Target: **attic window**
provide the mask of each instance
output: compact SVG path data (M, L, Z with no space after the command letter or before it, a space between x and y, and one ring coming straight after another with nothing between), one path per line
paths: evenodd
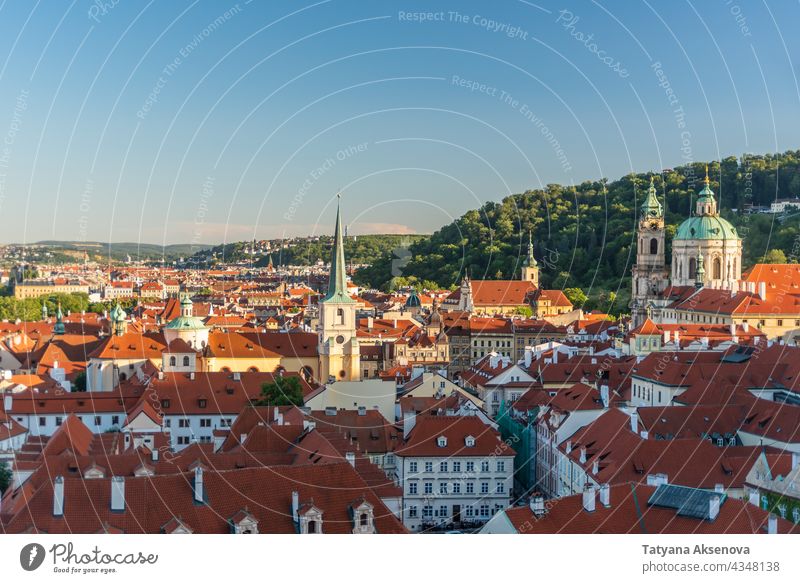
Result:
M465 446L468 447L474 447L475 445L475 439L474 437L470 435L465 438Z
M170 404L170 400L168 399L162 399L161 402L161 407L167 409L165 408L169 408Z
M207 402L207 400L205 399L198 399L198 407L201 408L206 408Z
M438 447L446 447L447 445L447 438L443 436L439 436L437 440L437 443Z

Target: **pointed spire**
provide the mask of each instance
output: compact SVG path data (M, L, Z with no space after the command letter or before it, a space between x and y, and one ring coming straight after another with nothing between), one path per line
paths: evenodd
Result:
M534 249L532 241L532 233L529 229L529 239L527 256L523 265L527 266L534 267L538 265L536 260L534 256Z
M709 173L708 168L708 164L706 164L705 167L705 177L704 182L705 186L709 186L710 184Z
M697 263L695 283L695 287L699 289L700 288L704 287L704 278L705 274L704 263L704 259L702 254L698 248Z
M65 326L63 322L63 315L60 300L57 305L56 318L56 323L54 327L54 334L59 335L63 335L65 332Z
M661 218L663 215L663 208L657 196L657 191L654 184L654 176L650 175L650 184L642 208L642 217L647 218Z
M353 301L347 292L346 267L344 252L344 242L342 232L340 205L341 194L337 194L337 211L335 227L334 240L332 251L328 292L323 301L325 302L352 303Z

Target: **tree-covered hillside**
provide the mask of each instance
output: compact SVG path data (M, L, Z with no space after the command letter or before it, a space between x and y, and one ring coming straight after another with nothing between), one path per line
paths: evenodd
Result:
M499 202L488 202L479 209L469 211L428 238L420 240L398 254L390 252L356 274L359 284L389 289L399 283L434 282L443 287L452 287L466 274L475 279L513 278L519 276L520 267L527 251L528 231L532 231L536 257L540 265L542 286L553 288L582 288L589 297L588 307L624 313L630 294L630 272L635 259L635 231L638 219L637 205L642 201L649 183L650 174L630 174L615 181L588 181L573 187L555 184L507 197ZM770 249L781 249L792 261L794 240L800 231L800 218L792 216L746 214L745 205L768 205L776 199L793 198L800 195L800 151L790 151L780 155L748 156L742 160L732 157L708 164L711 182L724 216L735 224L745 238L744 267L760 259ZM666 170L654 177L661 201L666 198L667 237L670 241L678 225L687 217L705 173L704 162ZM609 303L610 292L619 292L614 306Z

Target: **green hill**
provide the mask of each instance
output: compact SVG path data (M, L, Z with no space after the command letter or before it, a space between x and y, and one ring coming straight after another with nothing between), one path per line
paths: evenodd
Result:
M630 294L630 272L635 259L635 233L638 217L637 204L644 199L650 174L630 174L612 182L605 179L584 182L574 187L556 184L489 202L409 246L401 255L389 252L356 274L357 283L387 289L406 283L418 284L424 281L444 287L454 286L467 274L476 279L517 278L527 249L528 231L532 232L543 286L560 289L576 287L583 289L590 299L586 307L624 313ZM752 265L771 249L780 249L792 261L796 255L792 250L800 231L800 216L785 216L745 213L745 205L768 205L776 199L793 198L800 193L800 150L777 155L747 155L743 160L732 157L708 164L711 180L724 216L736 225L744 237L744 266ZM702 186L706 163L693 164L665 170L654 179L665 206L669 241L680 223L688 216L695 194Z

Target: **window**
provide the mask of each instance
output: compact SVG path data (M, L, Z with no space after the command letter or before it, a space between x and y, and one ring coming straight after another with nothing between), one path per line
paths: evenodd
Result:
M472 482L467 482L466 485L466 493L469 494L473 494L474 492L474 483Z
M433 483L431 482L425 482L424 485L424 493L427 494L431 494L433 491Z
M318 533L318 529L317 522L316 520L309 520L307 524L307 533L310 534L314 534Z
M411 473L415 473L418 471L417 468L417 462L410 462L409 465L409 470Z
M408 507L408 517L411 518L416 518L418 514L418 507L415 505L413 505Z
M446 482L440 482L439 486L439 493L442 494L447 494L448 492L448 486Z
M439 508L439 517L444 518L448 517L448 507L445 505L441 505Z
M470 473L474 472L474 462L470 461L466 462L466 470L469 474Z
M782 319L778 319L777 322L777 326L782 327L783 325L783 321Z
M418 494L417 493L417 482L410 482L408 486L409 490L409 494L414 495Z
M183 359L183 366L187 367L190 366L190 360L189 356L184 356Z
M182 428L186 428L190 427L189 419L185 418L181 418L183 419L179 419L179 427Z
M432 472L433 470L433 462L425 462L425 472Z
M472 518L474 514L474 510L472 506L467 506L466 509L466 515L468 518Z
M484 460L484 461L481 462L481 472L489 472L489 461Z
M440 462L439 472L448 472L448 462L446 461L442 461L444 462Z
M170 428L171 426L171 419L167 419L164 419L164 427L166 428Z
M459 482L455 482L454 484L453 482L453 486L452 490L453 494L460 494L461 492L461 485Z
M40 427L44 427L46 424L46 418L44 417L39 417L38 419L38 423Z
M178 445L188 445L189 443L189 437L187 436L178 436L177 441Z
M425 505L427 506L423 506L423 513L422 511L423 518L431 517L433 514L433 507L430 505Z
M488 517L490 513L488 504L482 504L484 505L480 505L480 516L483 517Z
M488 494L489 490L489 483L487 482L482 482L481 485L481 494Z
M56 416L55 421L56 426L60 426L62 424L63 420L63 418L61 417L57 417Z
M437 443L438 447L446 447L447 445L447 438L443 436L441 436L437 439Z
M94 419L94 425L96 426L100 426L101 424L101 417L99 416L95 416Z
M460 472L461 470L461 462L457 461L454 461L453 464L453 471L456 472Z
M505 491L504 482L500 481L496 483L496 493L499 494L503 494Z
M204 427L209 428L211 427L211 419L209 418L204 418L200 420L200 427Z
M505 470L505 461L503 460L498 460L497 463L497 471L500 472L504 472Z
M206 408L207 404L207 400L205 399L198 399L198 407L201 408Z
M344 323L344 312L342 308L337 308L336 315L336 324L339 325L343 325Z
M113 416L112 417L112 425L118 425L119 423L119 416L115 415Z

